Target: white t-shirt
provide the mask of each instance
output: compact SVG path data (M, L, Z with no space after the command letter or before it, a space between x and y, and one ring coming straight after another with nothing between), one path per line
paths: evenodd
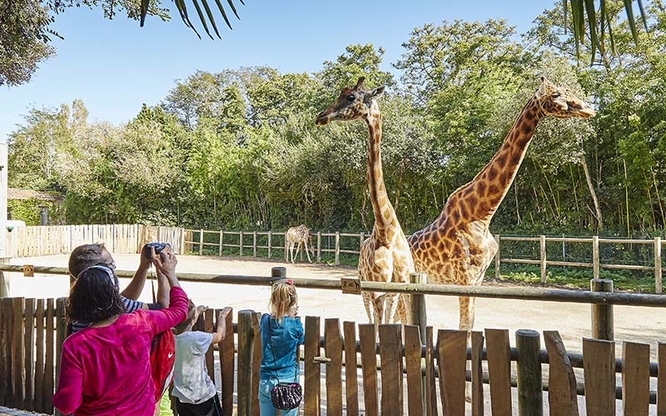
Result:
M208 374L206 364L206 354L212 342L213 334L199 331L190 331L175 335L175 343L176 355L174 368L173 387L172 395L176 397L183 403L199 404L208 400L217 393L216 387Z

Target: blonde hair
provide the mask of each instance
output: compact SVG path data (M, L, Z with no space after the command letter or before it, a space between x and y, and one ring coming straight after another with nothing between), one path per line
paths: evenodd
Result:
M295 286L289 282L281 282L273 285L272 287L269 305L272 317L281 321L284 316L289 314L290 308L297 305L298 299Z

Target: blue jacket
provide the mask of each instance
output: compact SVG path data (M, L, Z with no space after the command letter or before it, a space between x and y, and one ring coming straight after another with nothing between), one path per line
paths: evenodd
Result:
M304 330L300 317L293 318L289 317L283 317L281 324L269 314L263 314L260 323L260 330L262 346L262 359L260 367L260 378L265 380L272 378L277 378L282 381L296 381L299 370L298 362L296 354L297 346L304 343Z

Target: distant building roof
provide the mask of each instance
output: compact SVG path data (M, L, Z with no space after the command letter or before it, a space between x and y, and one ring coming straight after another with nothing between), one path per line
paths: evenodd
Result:
M44 201L59 201L64 198L60 195L53 193L22 189L12 188L8 188L8 192L7 197L8 200L23 200L34 199Z

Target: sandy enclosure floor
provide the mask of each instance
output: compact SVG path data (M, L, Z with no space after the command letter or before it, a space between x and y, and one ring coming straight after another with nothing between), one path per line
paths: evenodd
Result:
M582 338L591 336L590 304L479 298L477 302L475 330L480 331L486 328L500 328L509 330L511 343L515 347L515 332L519 329L532 329L541 333L545 330L558 330L568 352L582 353ZM357 274L355 268L297 263L293 264L278 260L259 260L246 258L208 257L180 255L177 270L181 272L227 275L270 276L271 268L275 266L287 267L287 277L302 278L330 278L353 277ZM657 343L666 339L663 328L666 321L666 310L662 308L615 306L614 311L616 346L616 357L622 357L622 341L644 342L651 345L652 361L656 361L656 351ZM260 312L267 311L269 287L234 284L183 282L182 286L195 303L215 308L231 306L236 312L245 308ZM360 295L342 294L339 290L301 289L299 291L300 315L321 316L322 327L325 318L339 318L340 322L351 321L366 323L367 318ZM45 298L68 296L68 277L60 275L39 275L27 277L17 273L9 273L10 296ZM458 324L458 303L456 297L427 295L426 299L428 324L436 329L446 328L455 329ZM43 266L66 267L67 255L13 259L11 264L30 264ZM138 254L126 255L114 255L119 270L135 270L138 265ZM151 301L151 282L147 281L140 300ZM128 283L129 279L121 279L121 288ZM584 415L584 403L579 406ZM620 405L617 413L622 415Z

